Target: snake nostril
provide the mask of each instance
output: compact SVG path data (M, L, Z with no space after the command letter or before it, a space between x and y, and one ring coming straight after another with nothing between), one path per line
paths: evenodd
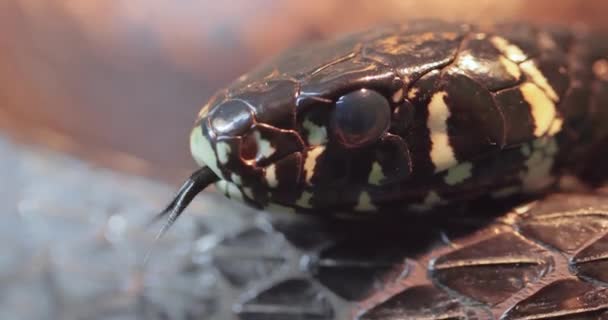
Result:
M229 100L218 105L212 110L210 116L209 114L210 125L212 129L217 136L237 136L243 134L250 128L254 121L250 106L243 101L239 100Z

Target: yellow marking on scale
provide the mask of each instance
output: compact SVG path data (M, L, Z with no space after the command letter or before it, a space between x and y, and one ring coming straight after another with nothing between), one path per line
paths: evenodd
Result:
M447 121L450 115L449 109L444 100L447 95L447 92L437 92L432 97L428 107L429 116L428 117L427 126L430 133L431 145L430 157L435 167L435 172L440 172L456 164L457 162L453 149L449 142L449 136L447 130Z
M550 99L547 96L538 86L527 81L526 83L522 84L520 88L522 94L526 102L530 105L532 117L533 117L535 125L534 135L539 137L545 134L549 129L553 121L556 117L556 110L554 102Z
M322 154L325 149L325 146L320 145L322 146L316 146L309 150L308 150L304 164L304 168L306 181L309 185L314 174L315 169L317 162L317 158Z
M362 191L359 196L357 204L354 208L357 211L370 211L377 210L377 208L372 202L372 200L368 192L364 191Z
M278 186L278 181L276 175L276 165L272 164L265 168L265 178L267 183L269 187L274 188Z
M372 166L368 179L368 183L374 185L379 185L382 180L386 178L382 170L382 167L377 161L372 164Z
M464 181L472 176L472 172L473 166L471 162L463 162L449 169L444 179L445 183L452 186L460 183Z
M560 99L557 94L546 78L539 69L534 61L527 61L520 64L520 66L524 73L539 87L548 95L550 99L556 102Z
M509 41L502 37L497 36L493 36L490 40L495 47L504 55L509 59L517 63L523 62L527 57L519 47L509 42Z
M303 128L305 128L308 132L307 142L310 146L321 145L327 143L327 131L326 127L318 125L308 119L304 119L306 120L302 124Z
M508 59L503 56L500 56L499 60L505 69L512 77L516 79L520 79L521 77L521 71L518 65L512 61Z

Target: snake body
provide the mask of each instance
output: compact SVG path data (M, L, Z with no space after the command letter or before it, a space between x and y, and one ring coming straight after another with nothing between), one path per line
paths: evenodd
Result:
M257 207L318 214L394 211L423 211L482 198L494 201L515 195L542 193L553 188L560 176L579 174L594 147L606 134L600 119L606 119L608 96L608 44L594 33L566 27L506 23L487 26L432 20L421 20L408 23L382 26L367 31L293 48L240 78L216 94L201 110L190 138L193 157L201 165L204 178L192 177L166 212L180 212L194 194L213 181L227 196Z

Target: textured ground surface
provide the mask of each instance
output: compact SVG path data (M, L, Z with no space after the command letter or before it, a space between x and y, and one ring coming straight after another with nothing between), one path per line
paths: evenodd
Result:
M266 215L251 211L209 192L202 194L164 239L153 246L152 240L157 228L144 228L147 219L169 199L173 189L148 180L108 171L56 153L16 145L0 139L0 164L3 169L0 196L5 203L0 232L0 319L345 319L355 317L365 319L498 319L607 319L608 310L608 203L597 196L558 196L493 219L488 226L479 219L457 219L429 226L414 223L351 223L339 225L281 218L270 224ZM140 263L146 251L153 247L152 260L144 269Z

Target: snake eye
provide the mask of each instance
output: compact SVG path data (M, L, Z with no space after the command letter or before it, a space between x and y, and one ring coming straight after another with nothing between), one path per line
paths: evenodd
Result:
M340 143L347 147L360 147L370 143L378 139L381 135L385 133L390 124L390 107L386 98L382 95L375 91L366 89L361 89L342 96L337 101L332 117L332 127L334 135Z

